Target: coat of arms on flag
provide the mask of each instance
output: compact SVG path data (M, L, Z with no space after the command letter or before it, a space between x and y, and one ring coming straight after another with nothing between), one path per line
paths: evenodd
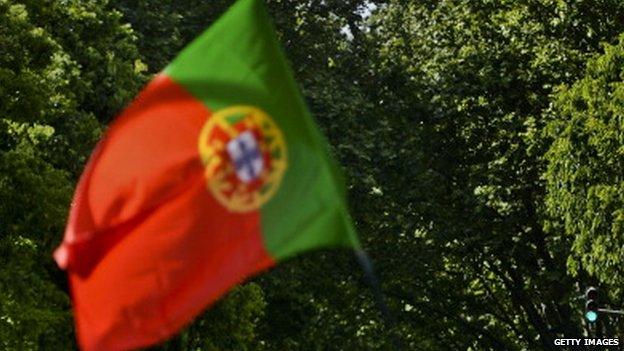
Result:
M280 130L266 113L257 108L249 106L235 106L218 111L208 120L201 132L199 139L199 149L202 160L206 168L205 172L208 188L221 204L229 210L235 212L247 212L256 209L269 200L278 188L287 165L287 157L284 139Z

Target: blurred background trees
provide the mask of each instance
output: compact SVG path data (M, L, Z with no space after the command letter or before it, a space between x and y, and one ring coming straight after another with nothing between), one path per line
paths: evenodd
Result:
M589 60L585 72L580 79L570 85L561 87L553 97L552 117L545 131L552 141L545 155L548 165L545 174L548 192L545 205L551 216L548 226L563 234L571 244L571 253L567 259L568 271L579 276L588 275L593 281L607 288L609 301L616 306L623 305L624 259L624 184L623 180L624 160L624 125L622 108L624 99L624 36L620 36L613 45L603 44L602 54Z
M342 251L318 251L296 258L236 289L174 339L156 349L256 350L389 349L393 334L407 350L487 349L500 350L554 349L553 338L586 334L581 295L587 284L599 285L607 303L622 307L624 197L623 193L624 43L624 3L618 0L470 0L419 1L379 0L267 0L277 31L310 107L347 174L352 213L363 241L376 263L387 299L398 320L394 331L383 324L351 253ZM144 83L217 18L233 1L79 0L0 0L0 349L75 349L69 298L64 276L53 264L50 253L60 240L73 188L90 151L108 122L128 103ZM623 331L606 322L606 333L621 337Z

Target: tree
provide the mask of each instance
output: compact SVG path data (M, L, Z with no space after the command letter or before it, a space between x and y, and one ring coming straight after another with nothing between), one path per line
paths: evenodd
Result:
M59 242L75 178L101 131L99 120L106 121L127 102L141 84L142 77L135 67L139 63L130 28L121 24L119 13L107 13L97 3L83 4L77 1L51 2L1 0L0 8L0 97L0 221L3 225L0 231L0 341L2 349L65 348L72 344L73 335L69 301L62 276L51 260L52 248Z
M576 275L591 275L601 283L604 291L609 291L614 302L621 306L623 299L621 286L624 279L623 261L624 229L624 182L622 184L624 127L622 120L624 104L624 85L622 65L624 61L624 37L620 36L618 44L604 46L604 54L589 61L584 77L568 86L562 86L557 92L552 112L553 116L547 131L553 140L546 156L548 163L546 175L548 194L545 204L554 219L551 224L557 230L564 232L572 243L572 253L568 261L568 267Z
M457 349L552 349L556 335L581 335L580 306L574 299L578 281L567 273L566 264L570 240L542 226L548 217L544 210L543 154L547 141L539 136L546 123L553 87L581 76L585 61L598 50L600 41L612 41L623 28L617 21L623 6L615 1L597 3L544 1L389 1L374 18L369 36L377 43L376 71L364 99L387 107L376 109L381 129L359 131L375 135L374 141L360 142L352 148L363 154L358 165L348 164L349 170L362 169L369 184L356 180L355 213L360 220L360 231L369 238L386 276L387 291L398 307L403 307L401 328L423 331L415 335L436 335L424 341L414 338L413 343L444 349L450 341Z

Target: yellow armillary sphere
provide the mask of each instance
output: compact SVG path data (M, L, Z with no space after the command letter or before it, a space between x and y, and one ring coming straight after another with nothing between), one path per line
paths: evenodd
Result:
M201 131L198 144L201 159L205 167L205 176L209 190L224 207L233 212L248 212L258 209L274 195L280 184L287 166L287 151L282 133L274 122L264 111L252 106L233 106L218 111L209 117Z

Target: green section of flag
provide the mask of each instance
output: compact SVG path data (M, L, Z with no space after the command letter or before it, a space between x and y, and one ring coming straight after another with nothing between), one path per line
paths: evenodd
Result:
M264 241L267 249L276 259L282 259L303 250L325 246L345 246L358 247L359 243L346 209L344 184L340 172L329 155L327 144L308 112L279 45L264 5L260 0L239 0L214 24L188 47L166 68L165 73L182 85L213 111L234 105L251 105L261 108L272 117L284 134L288 156L288 166L280 187L272 199L260 209Z

